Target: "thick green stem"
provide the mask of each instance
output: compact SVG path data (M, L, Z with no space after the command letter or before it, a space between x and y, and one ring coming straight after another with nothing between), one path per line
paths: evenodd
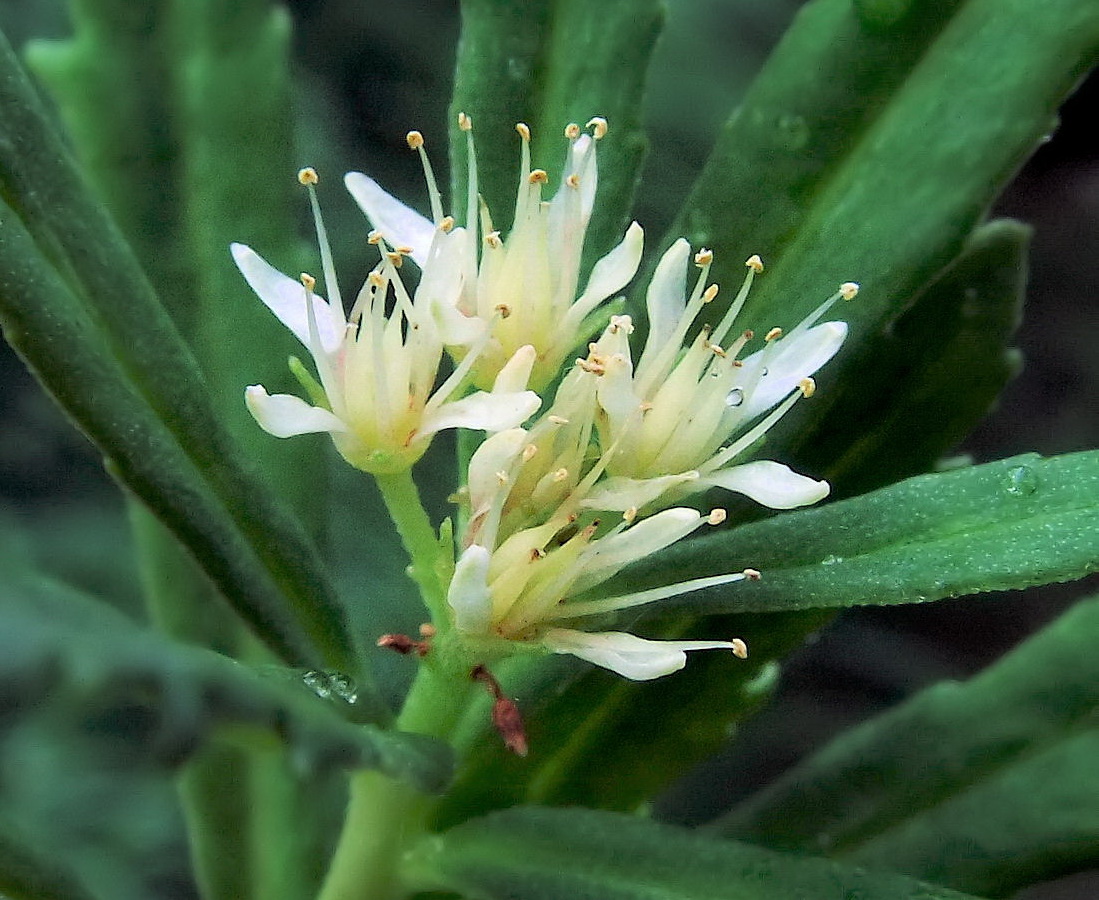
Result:
M396 526L403 544L411 560L410 573L419 588L423 599L437 626L445 622L445 588L440 582L436 569L436 562L439 556L439 540L420 499L418 490L409 470L398 474L376 476L376 480L388 511Z
M363 771L352 776L346 821L319 900L398 900L409 893L399 871L403 851L423 834L436 800L418 792L403 782L394 781L374 771ZM407 698L396 726L402 730L426 734L446 740L459 721L476 687L469 677L469 669L457 654L444 666L437 662L423 662Z
M470 678L472 663L458 642L452 640L446 613L445 587L436 568L441 546L409 472L376 477L381 494L411 560L410 571L438 628L430 654L423 660L396 724L399 729L429 735L444 740L450 738L477 687ZM423 833L435 801L405 784L371 771L362 771L351 777L348 809L344 826L319 900L395 900L408 894L398 870L403 851Z

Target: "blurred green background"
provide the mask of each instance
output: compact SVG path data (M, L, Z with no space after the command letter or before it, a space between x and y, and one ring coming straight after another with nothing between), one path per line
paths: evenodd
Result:
M930 683L975 672L1070 603L1099 587L1096 577L1085 583L915 607L850 611L790 661L777 699L723 754L665 797L657 812L675 821L701 822L850 724ZM994 210L1034 225L1031 290L1019 340L1026 366L984 424L958 449L980 462L1031 450L1049 454L1094 447L1099 431L1099 154L1091 134L1099 107L1099 80L1093 77L1065 107L1062 126L1019 175ZM351 168L367 171L394 193L423 208L427 201L419 166L403 140L411 127L426 133L437 169L447 167L443 145L458 23L457 0L293 0L297 133L285 138L297 143L299 160L333 177ZM110 599L137 617L141 609L123 502L89 445L72 429L9 351L0 351L0 560L27 558L61 578ZM664 231L705 159L719 127L800 4L789 0L668 0L668 27L655 58L645 116L652 146L634 213L653 240ZM143 874L149 897L194 897L184 869L177 821L163 813L169 793L134 760L116 760L134 788L120 798L114 781L92 779L45 752L65 726L48 722L14 732L3 742L0 801L34 804L46 824L58 813L33 787L59 769L70 777L57 795L94 805L127 807L124 831L91 835L89 847L125 844L139 858L157 848L161 862ZM396 610L403 577L399 554L381 551L366 559L345 505L333 514L335 564L348 591L360 593L369 564L376 603L355 622L366 634L413 628L417 617ZM355 256L362 231L358 211L330 176L321 195L345 285L365 274L364 260ZM0 25L17 48L29 39L65 36L68 22L60 0L0 0ZM367 503L370 492L341 467L332 466L341 494ZM1078 883L1027 896L1095 896ZM379 662L399 682L411 668L387 657ZM244 285L227 303L256 303ZM305 203L300 232L308 238Z

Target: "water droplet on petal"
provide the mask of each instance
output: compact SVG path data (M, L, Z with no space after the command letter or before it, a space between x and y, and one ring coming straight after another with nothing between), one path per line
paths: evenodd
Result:
M1039 477L1030 466L1017 466L1008 470L1005 477L1005 489L1011 496L1024 497L1032 495L1036 492L1039 486Z
M736 387L729 391L725 400L726 405L730 407L739 407L744 401L744 392L742 388Z

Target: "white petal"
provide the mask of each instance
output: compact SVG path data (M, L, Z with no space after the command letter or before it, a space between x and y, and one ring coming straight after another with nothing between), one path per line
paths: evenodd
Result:
M653 553L679 540L696 529L705 521L697 510L678 507L660 512L643 520L616 534L612 534L595 541L583 559L583 568L573 585L572 593L579 593L601 583L629 564Z
M411 247L413 260L422 267L426 262L436 230L431 220L421 215L382 189L374 180L362 173L350 172L345 175L345 185L373 226L378 231L393 245L405 245Z
M419 434L427 435L449 428L465 428L495 432L516 427L529 418L537 410L541 403L540 397L532 391L511 392L498 394L480 391L459 400L442 404L436 412L424 418Z
M487 548L474 544L467 548L457 561L447 596L448 603L453 611L455 624L461 631L477 634L487 633L491 624L492 602L488 587L487 578L491 556Z
M305 301L305 290L301 282L288 277L274 268L248 246L234 242L230 248L234 261L251 288L263 302L276 316L306 347L310 348L308 317ZM340 347L346 330L346 321L343 311L335 309L318 295L313 294L313 304L321 345L330 354Z
M516 458L526 445L528 433L523 428L511 428L492 435L485 440L472 455L468 467L468 477L467 482L470 494L471 507L475 516L492 503L492 499L506 487L501 485L498 473L509 471Z
M554 653L570 654L634 680L651 680L682 669L686 663L686 651L706 649L723 649L736 650L740 645L725 641L653 641L622 632L587 633L566 629L549 629L543 637L543 644Z
M538 353L533 346L528 344L519 348L499 372L494 382L492 393L499 394L520 392L526 389Z
M253 385L246 388L245 397L247 407L259 425L272 436L283 438L302 434L328 432L346 432L348 428L344 422L328 410L312 406L297 396L284 394L270 395L262 385Z
M624 511L632 507L640 509L656 500L668 490L683 483L696 481L699 477L698 472L692 471L687 473L643 479L614 476L601 480L580 505L587 508L612 511Z
M637 222L632 222L620 243L596 263L584 291L569 311L566 327L574 327L603 300L614 294L626 285L635 275L641 259L644 243L643 230Z
M658 352L658 348L664 345L682 316L686 305L686 294L687 262L690 252L690 244L681 237L663 255L654 273L646 294L646 304L649 326L649 331L643 357Z
M785 465L774 461L760 460L718 471L701 478L698 487L715 486L743 494L763 505L775 509L791 509L815 503L827 496L830 490L828 482L815 480L795 472Z
M843 322L828 322L811 328L804 332L781 339L766 362L767 374L761 376L758 384L743 409L744 419L751 419L774 406L793 391L801 380L812 375L833 357L844 341L848 326ZM764 360L762 350L744 359L740 372L745 384L749 384L757 375Z

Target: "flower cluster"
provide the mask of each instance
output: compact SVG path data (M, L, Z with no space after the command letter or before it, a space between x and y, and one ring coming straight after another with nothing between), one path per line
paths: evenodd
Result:
M687 650L721 648L746 656L744 641L651 641L620 631L587 631L583 622L699 589L760 577L751 569L608 597L608 581L629 565L726 516L720 508L705 514L679 503L712 487L736 492L777 510L816 503L830 487L772 460L743 461L766 432L802 398L813 395L813 374L837 352L847 332L843 322L820 321L837 299L854 297L858 286L848 282L787 334L776 327L760 339L734 326L762 264L757 256L748 260L743 284L716 326L698 324L719 289L708 281L713 254L703 249L693 256L698 276L689 284L691 247L679 239L662 256L646 293L648 332L640 353L631 345L632 319L600 311L635 275L642 254L643 230L634 222L580 288L581 255L596 193L596 148L608 125L600 118L565 130L569 144L560 186L549 201L541 200L547 174L530 166L529 129L519 124L522 157L513 228L504 240L478 200L472 122L462 114L470 161L465 228L445 213L421 134L411 131L407 142L421 157L431 199L431 220L409 209L360 172L347 175L345 184L372 224L380 259L345 317L309 169L299 176L310 190L329 301L315 294L313 277L287 278L243 245L233 245L234 258L254 291L311 352L319 378L292 366L312 402L250 386L245 399L260 425L275 436L327 431L349 463L375 475L405 471L422 456L435 432L455 426L487 432L470 460L460 499L465 506L456 564L446 592L451 629L474 646L570 653L633 679L655 678L683 667ZM399 271L407 258L420 268L419 284L410 295ZM448 377L438 374L444 353L454 361Z

